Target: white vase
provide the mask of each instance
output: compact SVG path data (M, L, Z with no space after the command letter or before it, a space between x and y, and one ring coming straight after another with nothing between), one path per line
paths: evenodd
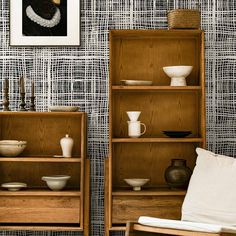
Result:
M63 157L71 157L72 155L72 150L74 142L72 138L68 136L70 135L66 134L67 135L60 140L60 144L62 149L62 153Z

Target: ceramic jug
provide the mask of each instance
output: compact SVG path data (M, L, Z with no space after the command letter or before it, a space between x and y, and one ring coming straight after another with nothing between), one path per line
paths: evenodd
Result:
M132 138L137 138L144 134L146 131L146 126L145 124L140 122L141 121L127 121L128 123L128 136ZM141 126L145 127L144 128L144 130L145 131L141 132Z
M62 149L62 153L63 157L71 157L72 155L72 150L74 142L72 138L68 136L70 135L66 134L67 135L60 140L60 144Z

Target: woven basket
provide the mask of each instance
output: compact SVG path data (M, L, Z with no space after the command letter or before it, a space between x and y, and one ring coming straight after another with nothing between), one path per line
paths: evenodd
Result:
M199 29L200 27L200 12L199 10L185 9L174 9L176 10L172 10L168 11L167 15L168 23L168 28L171 29Z

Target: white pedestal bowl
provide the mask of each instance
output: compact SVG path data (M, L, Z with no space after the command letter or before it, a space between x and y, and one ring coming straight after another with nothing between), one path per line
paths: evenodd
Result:
M163 67L164 72L171 78L171 82L170 86L187 86L186 79L187 76L192 72L193 66L169 66L167 67Z
M139 179L135 178L133 179L124 179L125 182L131 186L132 186L134 191L140 191L142 186L146 184L150 179Z

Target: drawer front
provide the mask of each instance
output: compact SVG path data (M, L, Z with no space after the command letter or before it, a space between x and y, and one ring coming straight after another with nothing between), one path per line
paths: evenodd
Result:
M32 196L9 196L5 197L0 197L0 223L80 223L80 197L70 197L48 196L42 196L38 197Z
M147 216L164 218L169 219L180 219L181 215L181 207L183 202L184 196L113 196L112 213L112 224L124 224L128 221L136 221L141 216Z

